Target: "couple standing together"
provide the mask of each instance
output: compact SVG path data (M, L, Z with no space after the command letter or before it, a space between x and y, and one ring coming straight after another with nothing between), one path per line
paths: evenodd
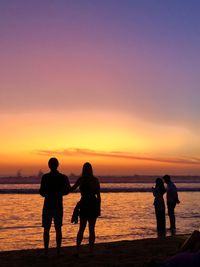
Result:
M163 196L166 192L166 198L168 213L169 218L170 222L170 229L173 235L174 232L175 234L176 227L175 212L174 212L176 205L180 203L178 196L177 189L175 185L171 180L170 176L169 175L165 175L164 177L163 175L163 179L159 178L156 179L156 183L155 187L152 187L152 189L154 197L154 202L156 218L158 235L160 236L165 235L166 228L165 211L165 204ZM165 189L164 182L168 185Z
M44 242L45 254L48 255L49 241L50 235L50 231L52 220L54 220L54 224L56 232L57 253L59 256L61 247L62 237L63 206L63 196L73 191L79 187L81 195L81 198L76 207L78 211L80 219L80 225L79 230L77 234L77 252L76 256L79 256L79 252L81 243L83 238L84 231L88 221L89 227L89 240L90 254L93 255L93 249L95 241L95 226L97 217L100 216L100 208L101 202L100 189L100 185L98 180L93 174L92 165L88 162L83 165L82 174L80 178L76 182L72 187L70 184L67 175L62 174L58 171L59 161L55 158L49 158L48 165L50 169L50 172L43 175L39 192L42 197L44 197L44 202L42 214L42 225L44 229L43 238Z

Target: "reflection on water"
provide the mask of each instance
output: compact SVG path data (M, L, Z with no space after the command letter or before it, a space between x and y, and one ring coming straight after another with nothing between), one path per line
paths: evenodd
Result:
M143 189L147 189L151 190L151 187L155 185L151 183L101 183L101 189L121 189L122 191L128 189L136 189L134 188ZM38 184L0 184L0 189L7 189L5 190L14 189L39 189L40 185ZM189 183L176 183L178 189L200 189L200 185L199 181L198 183L191 182Z
M144 193L102 193L102 215L97 222L96 233L97 235L96 242L105 242L109 241L138 239L150 237L156 237L155 224L155 219L153 203L153 198L151 193ZM43 204L43 198L35 194L19 195L21 194L1 194L0 199L1 204L0 211L0 250L26 249L31 248L41 248L43 245L42 241L41 212ZM179 192L181 204L176 207L177 220L177 233L190 233L194 230L199 228L200 214L199 216L200 205L199 201L200 197L200 192ZM76 234L78 229L78 225L72 225L70 222L73 209L80 196L76 193L64 197L64 213L63 236L63 245L75 245ZM51 237L50 246L55 246L55 232L52 226L51 233ZM85 238L89 237L86 230ZM167 226L169 225L167 217Z

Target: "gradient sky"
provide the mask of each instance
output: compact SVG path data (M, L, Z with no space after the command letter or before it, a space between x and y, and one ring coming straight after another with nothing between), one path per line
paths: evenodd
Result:
M20 169L23 174L35 174L40 169L47 172L47 159L55 155L60 161L62 171L68 173L80 173L82 165L86 160L93 163L95 174L163 174L167 172L171 174L200 174L200 60L200 1L196 0L89 0L0 0L0 141L0 175L14 174Z

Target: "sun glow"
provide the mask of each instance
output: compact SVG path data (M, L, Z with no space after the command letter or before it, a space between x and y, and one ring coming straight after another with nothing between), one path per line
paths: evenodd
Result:
M189 138L191 139L190 133L176 127L159 125L146 122L133 118L128 114L122 114L115 111L111 112L107 111L102 112L97 110L92 112L85 110L80 111L72 111L69 113L52 113L52 112L36 114L15 114L1 116L1 122L4 126L1 132L2 140L1 155L3 159L1 164L5 166L13 166L13 170L17 166L24 166L28 169L35 170L44 166L50 156L57 155L64 165L69 167L73 165L73 171L76 171L84 161L91 161L97 165L97 169L101 170L103 165L108 170L112 170L116 167L116 171L135 170L142 170L142 166L149 170L154 167L162 168L162 166L169 165L170 160Z

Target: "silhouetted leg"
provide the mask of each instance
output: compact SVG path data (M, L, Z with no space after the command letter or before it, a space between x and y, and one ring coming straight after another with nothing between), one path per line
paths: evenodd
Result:
M49 235L50 229L48 228L44 228L43 239L44 241L45 255L48 255L49 239Z
M165 209L162 213L162 236L165 236L166 234L166 220Z
M170 223L171 227L170 228L171 230L175 230L176 229L175 222L175 217L174 213L172 214L171 214L169 218L170 218Z
M170 221L170 229L173 231L175 231L176 227L176 223L174 210L176 205L175 203L168 203L168 213Z
M95 240L95 230L96 218L92 218L90 219L89 220L89 240L90 254L93 255L93 251Z
M81 242L82 242L84 231L87 223L87 219L80 217L80 221L79 230L77 236L77 255L79 255Z
M156 219L157 231L158 233L159 229L159 213L157 209L155 208Z
M165 236L165 211L155 209L156 217L157 225L157 229L158 237L162 237Z
M56 229L55 227L56 232L56 236L57 250L57 255L61 254L60 253L61 244L62 240L62 231L61 227L57 227Z

